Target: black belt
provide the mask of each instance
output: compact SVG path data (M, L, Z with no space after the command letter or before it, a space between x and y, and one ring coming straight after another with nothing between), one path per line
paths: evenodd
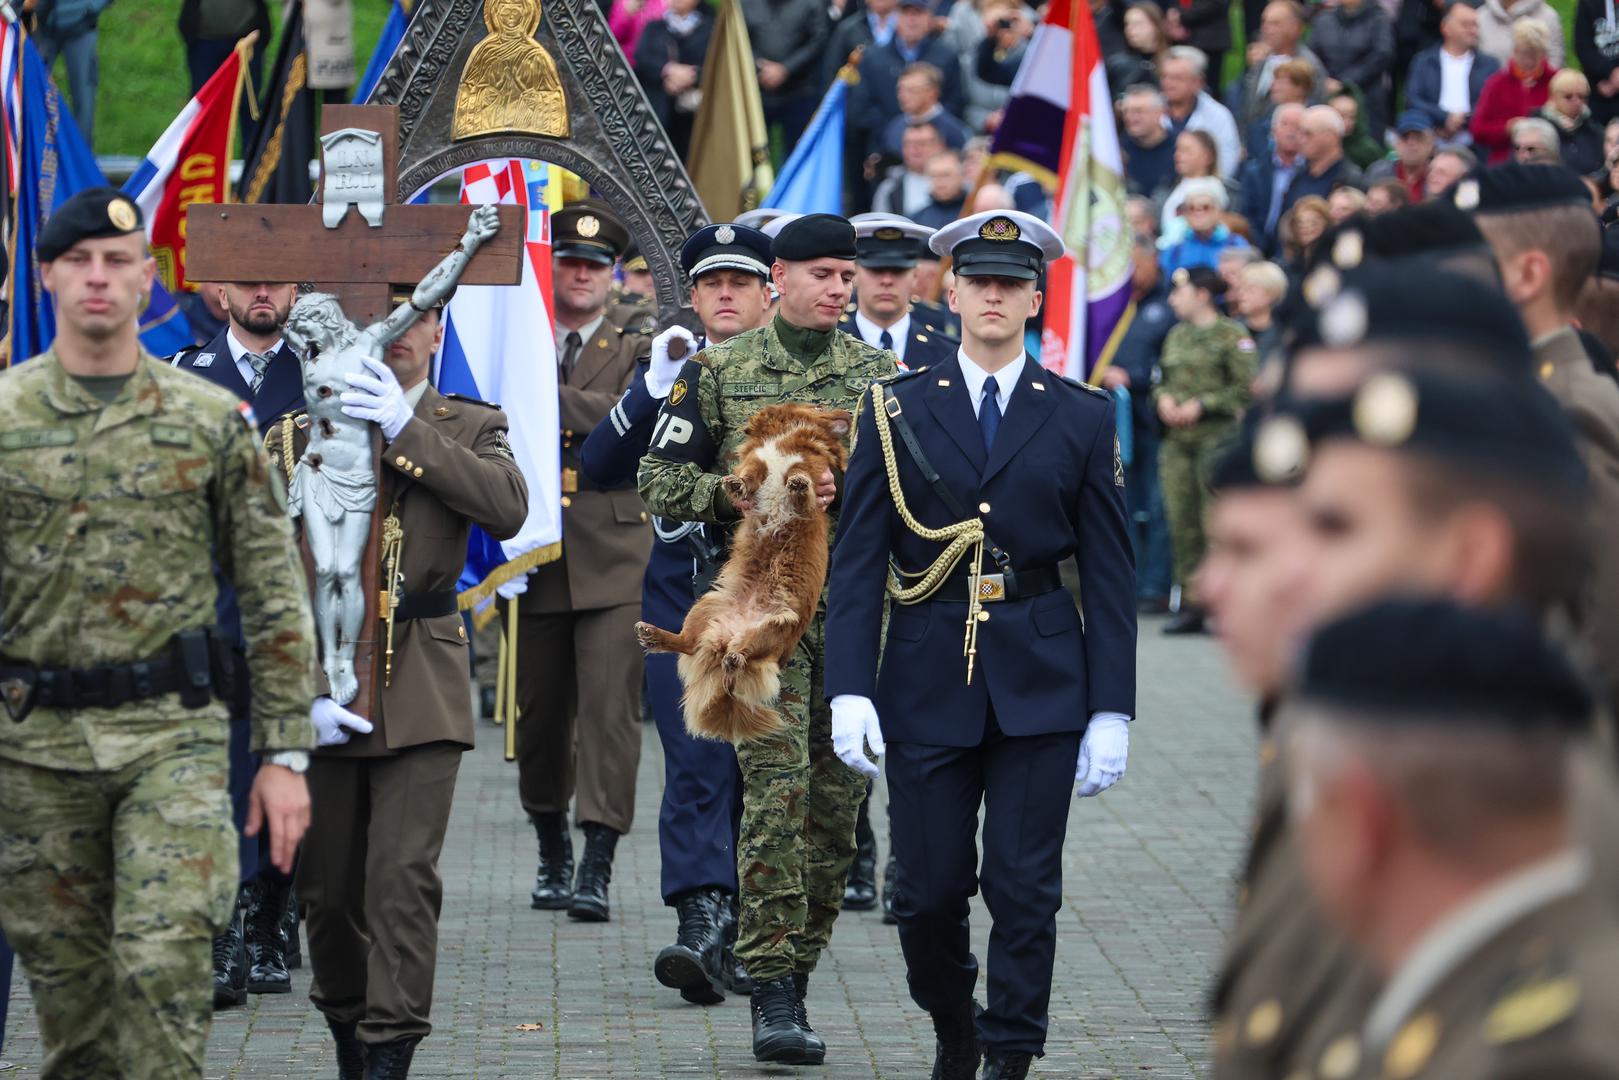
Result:
M1009 585L1005 576L1000 573L983 573L980 578L980 602L989 602L1024 599L1061 589L1063 585L1059 568L1055 565L1016 569ZM929 599L965 603L970 601L969 576L963 572L957 572L945 581L939 590Z
M70 709L89 708L114 708L132 702L179 692L182 705L193 710L210 704L216 692L223 696L230 694L233 673L229 647L221 636L200 628L177 633L166 652L140 662L99 665L91 668L43 667L0 659L0 698L12 720L20 724L36 706Z
M399 621L432 618L458 613L457 593L453 590L437 592L408 593L403 595L394 611L394 620Z

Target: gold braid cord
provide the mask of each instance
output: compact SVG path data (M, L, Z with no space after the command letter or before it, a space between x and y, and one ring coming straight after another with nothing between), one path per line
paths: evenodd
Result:
M892 501L904 525L923 540L947 544L945 549L925 571L911 572L896 566L897 573L915 583L907 586L890 577L887 587L889 594L901 605L914 605L932 597L971 549L969 601L963 654L968 658L967 683L971 684L976 655L976 634L980 619L982 559L986 535L982 518L974 518L936 529L923 525L910 511L903 491L884 394L884 386L879 383L871 387L873 405L878 411L876 427L881 445Z

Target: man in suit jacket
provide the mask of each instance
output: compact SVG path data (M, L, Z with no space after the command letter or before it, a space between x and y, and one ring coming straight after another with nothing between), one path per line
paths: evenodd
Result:
M325 1016L336 1041L340 1078L405 1078L416 1044L429 1033L442 884L436 865L447 827L461 754L474 745L467 632L457 608L456 582L464 565L469 529L475 523L497 540L515 535L528 515L528 489L507 443L505 414L491 404L442 395L426 381L429 365L443 332L438 308L428 311L387 350L375 390L357 389L343 396L376 413L385 442L375 512L394 517L402 528L400 600L393 617L391 670L366 722L323 696L312 710L319 744L308 773L313 807L323 826L307 835L296 879L305 910L313 971L311 1000ZM271 430L265 446L273 464L287 475L307 444L307 415L287 415Z
M982 1054L984 1080L1021 1080L1045 1044L1069 794L1095 795L1123 776L1135 690L1135 585L1113 404L1107 394L1043 370L1023 349L1024 324L1040 310L1039 274L1065 248L1054 229L1017 211L990 211L958 221L932 237L933 250L951 255L957 278L950 305L962 314L963 341L955 359L901 375L864 396L829 580L825 670L834 750L849 767L874 776L866 751L889 752L890 818L900 874L895 907L912 998L932 1016L937 1038L934 1076L971 1076ZM991 914L987 1010L973 1001L979 965L968 947L969 898L980 885ZM935 528L955 522L982 525L983 543L967 547L965 564L939 566L940 545L917 535L910 519ZM909 574L936 566L944 575L937 591L901 594L882 632L890 561ZM1084 602L1084 620L1062 583L1058 564L1076 558ZM976 847L980 803L986 803L982 866Z
M1441 42L1417 54L1412 60L1406 85L1406 106L1424 114L1443 141L1469 142L1468 125L1485 83L1500 67L1497 59L1478 51L1478 14L1476 8L1465 0L1451 0L1440 23Z
M267 856L266 837L250 838L239 835L247 817L248 795L260 762L249 750L251 690L245 667L241 665L231 703L230 788L239 836L239 891L236 914L213 948L215 1008L245 1004L247 993L285 993L291 990L290 966L297 965L297 922L290 915L292 878L274 867ZM227 315L226 327L204 346L183 350L169 359L171 364L227 388L253 407L261 436L285 414L303 408L303 381L299 360L282 337L282 329L298 291L294 283L233 282L201 284ZM217 574L220 588L216 604L219 626L240 644L240 618L233 586Z
M869 46L859 64L859 81L853 88L850 116L853 127L873 138L885 129L889 121L901 113L898 86L901 75L914 64L925 61L941 73L940 101L945 111L953 116L960 116L965 103L960 59L942 36L931 32L931 10L926 0L901 0L896 30L886 44Z
M572 918L602 922L610 917L608 888L617 839L631 827L641 739L639 723L643 659L632 631L641 607L641 583L652 545L650 518L632 483L611 487L595 484L581 472L580 447L591 431L607 416L635 375L637 357L649 352L650 340L615 327L604 318L613 264L630 241L626 227L605 203L589 199L569 204L552 218L562 460L563 552L561 558L538 568L527 579L527 595L501 594L519 610L517 746L521 802L537 828L540 862L530 904L536 909L567 910ZM565 818L577 784L576 817L587 839L575 881L573 847Z

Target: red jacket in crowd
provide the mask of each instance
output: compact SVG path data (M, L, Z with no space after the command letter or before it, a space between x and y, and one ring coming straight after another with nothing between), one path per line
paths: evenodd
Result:
M1559 70L1544 61L1537 71L1525 74L1512 61L1506 67L1492 75L1484 84L1471 121L1470 130L1475 144L1482 153L1487 155L1487 163L1495 164L1508 160L1511 153L1510 125L1512 121L1535 113L1548 101L1550 81Z

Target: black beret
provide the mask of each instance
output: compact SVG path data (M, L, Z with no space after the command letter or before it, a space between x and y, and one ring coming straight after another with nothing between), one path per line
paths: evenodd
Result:
M40 262L52 262L82 240L126 235L142 231L145 225L138 204L115 188L102 186L81 190L64 202L51 216L40 231L36 243L36 254Z
M680 250L680 264L684 273L693 280L710 269L736 269L768 279L772 242L770 237L758 229L732 223L720 223L706 226L690 235Z
M1413 345L1413 366L1421 365L1420 346L1425 342L1473 351L1483 369L1521 375L1532 370L1532 352L1527 332L1515 307L1503 292L1475 278L1444 269L1430 256L1365 263L1345 272L1324 264L1305 277L1301 302L1290 305L1288 325L1291 353L1318 346L1341 347L1366 344Z
M1591 206L1591 194L1577 174L1563 165L1508 162L1497 166L1477 168L1451 188L1448 195L1453 204L1464 211L1481 214L1511 213L1565 206Z
M772 242L771 253L773 258L785 261L806 261L824 258L854 260L858 257L855 228L848 220L840 216L822 213L805 215L792 221L782 229Z
M1532 617L1518 610L1492 611L1466 608L1448 600L1398 599L1381 602L1320 627L1308 644L1295 680L1298 699L1348 711L1358 720L1399 722L1415 715L1446 724L1505 727L1518 730L1578 731L1589 727L1593 703L1590 692L1566 656L1548 640Z
M1391 259L1420 254L1434 255L1468 251L1490 252L1488 243L1472 217L1447 200L1433 200L1375 215L1356 215L1335 229L1317 248L1322 252L1347 254L1341 248L1354 246L1352 241L1340 246L1337 237L1353 232L1360 233L1362 256L1367 259ZM1341 262L1356 262L1360 260L1335 260L1340 269L1350 269Z
M1282 489L1295 486L1302 477L1308 449L1308 438L1304 425L1297 416L1254 407L1248 410L1235 434L1220 449L1210 473L1209 486L1216 494L1239 489Z
M1525 375L1514 377L1480 373L1464 376L1433 371L1382 371L1373 375L1349 396L1299 403L1288 411L1302 422L1310 443L1344 437L1372 446L1418 453L1525 482L1541 491L1575 503L1585 498L1587 474L1575 445L1572 425L1565 410L1537 381Z
M1227 290L1227 283L1217 270L1207 266L1180 267L1171 274L1171 283L1175 286L1186 284L1209 292L1215 296L1222 296Z
M610 266L630 245L628 229L614 211L602 200L591 198L567 204L551 218L553 256L578 258Z

